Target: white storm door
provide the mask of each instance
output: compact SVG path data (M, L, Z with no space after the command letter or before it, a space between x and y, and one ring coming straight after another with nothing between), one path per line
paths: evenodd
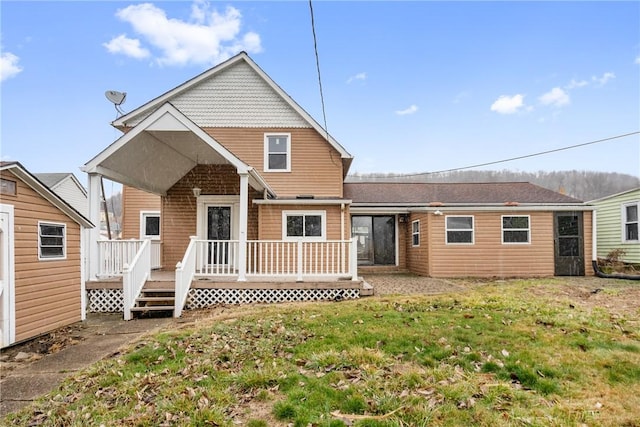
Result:
M14 263L13 250L14 246L13 233L13 206L0 205L0 348L7 346L15 342L15 304L14 300L15 296L14 281Z

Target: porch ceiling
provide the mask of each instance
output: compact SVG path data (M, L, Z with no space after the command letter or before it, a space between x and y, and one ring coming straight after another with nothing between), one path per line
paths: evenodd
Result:
M100 163L100 172L104 177L148 191L159 194L163 194L194 167L198 164L224 164L229 163L226 159L196 135L188 130L145 130L134 137L127 143L114 152Z

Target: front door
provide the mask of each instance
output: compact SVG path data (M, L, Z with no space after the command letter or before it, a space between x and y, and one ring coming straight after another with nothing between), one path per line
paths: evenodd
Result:
M583 223L583 212L555 212L554 217L555 269L555 275L562 276L581 276L585 275L584 254Z
M231 238L231 206L207 206L207 240L213 240L218 242L209 242L208 261L211 265L221 264L226 265L229 263L229 244L228 242Z
M358 251L358 265L395 265L395 216L352 216L352 237L356 239Z

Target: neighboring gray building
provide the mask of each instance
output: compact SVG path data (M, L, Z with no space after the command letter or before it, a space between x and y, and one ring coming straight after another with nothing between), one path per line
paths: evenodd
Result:
M35 173L34 176L55 193L85 217L88 217L88 203L87 192L83 185L78 180L73 173Z

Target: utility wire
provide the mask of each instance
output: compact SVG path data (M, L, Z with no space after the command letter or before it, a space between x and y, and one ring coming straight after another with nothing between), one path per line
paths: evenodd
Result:
M436 171L416 173L400 174L394 174L395 177L407 177L445 173L469 169L513 161L557 152L571 149L595 144L605 142L630 136L640 134L640 130L628 133L614 136L602 139L574 145L559 148L510 158L462 167Z
M317 44L317 39L315 29L314 15L313 11L312 0L309 0L309 4L311 19L311 25L312 29L316 62L321 103L324 124L324 128L327 134L327 141L329 138L329 134L327 124L323 91L321 77L319 59Z

